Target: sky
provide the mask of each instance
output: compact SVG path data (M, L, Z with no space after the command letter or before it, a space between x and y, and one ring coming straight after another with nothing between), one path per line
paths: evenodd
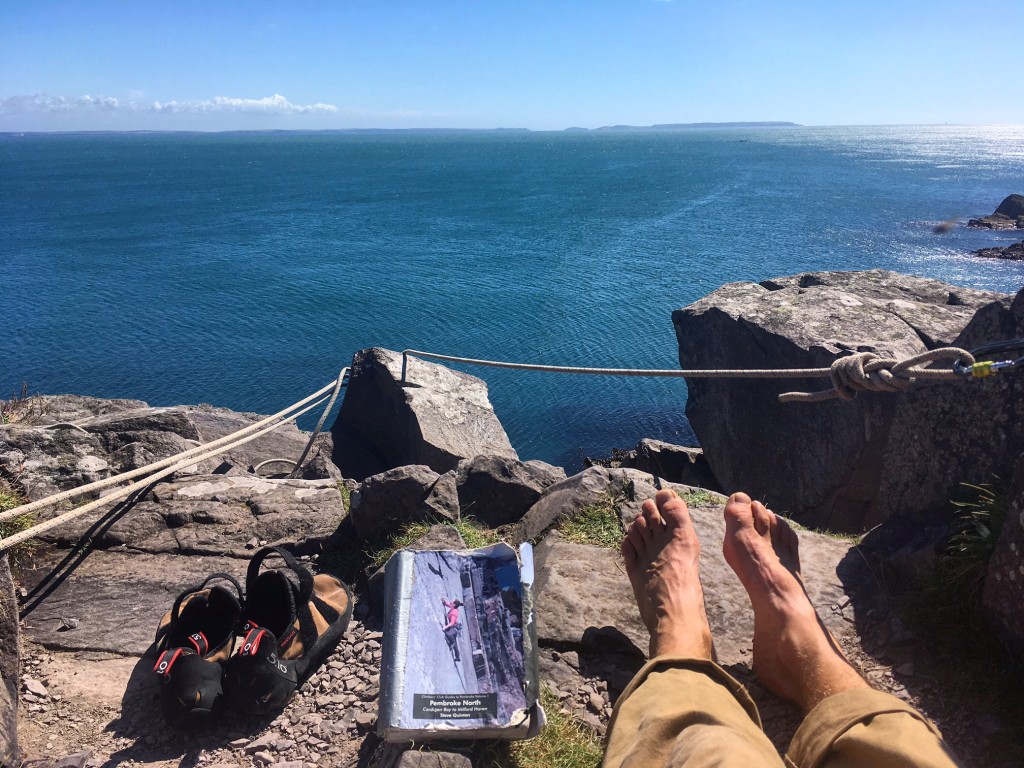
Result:
M755 0L472 0L341 0L301 2L249 0L13 1L5 4L0 27L0 131L345 129L350 128L525 128L543 130L629 124L783 120L809 125L1024 123L1015 59L1024 29L1024 17L1005 2L932 0Z

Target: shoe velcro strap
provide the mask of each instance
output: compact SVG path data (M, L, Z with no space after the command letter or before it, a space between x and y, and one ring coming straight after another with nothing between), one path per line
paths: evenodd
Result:
M158 658L154 666L153 671L159 675L168 677L172 667L179 657L189 652L183 648L177 648L163 651Z
M260 643L264 636L272 636L268 630L258 627L254 627L245 635L242 647L239 652L239 656L256 656Z
M196 632L188 637L189 642L195 647L196 651L200 657L204 657L209 650L209 643L203 632Z

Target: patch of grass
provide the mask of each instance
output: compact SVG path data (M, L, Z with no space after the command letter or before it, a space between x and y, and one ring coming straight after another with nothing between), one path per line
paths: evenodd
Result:
M343 507L346 512L350 511L351 507L351 491L347 484L343 481L338 481L337 485L342 501Z
M47 411L45 402L39 394L29 395L27 382L23 382L20 391L12 393L11 399L4 401L0 401L0 424L11 424L15 423L32 424Z
M793 529L811 532L833 539L847 542L851 544L858 544L862 541L863 534L842 533L821 528L805 526L790 518L785 519Z
M6 538L25 530L35 524L36 518L35 513L28 513L0 522L0 538ZM17 570L29 560L37 545L33 539L16 545L7 550L12 570ZM0 512L5 512L13 509L25 503L24 497L6 481L0 477Z
M602 759L603 749L601 742L591 731L574 720L571 715L562 711L559 701L546 687L542 685L541 698L547 717L546 726L537 737L528 740L490 745L483 762L498 768L596 768Z
M958 512L955 528L943 552L942 569L944 580L966 607L973 608L980 604L982 590L989 560L994 551L1009 508L1009 494L996 478L996 484L971 485L962 483L968 498L951 502Z
M680 497L686 502L688 506L704 506L717 505L721 503L720 496L702 489L681 493Z
M566 539L575 543L595 545L617 550L623 538L623 530L619 515L618 507L623 497L609 493L596 502L582 508L571 518L565 519L557 526Z
M460 535L468 548L473 549L488 546L497 542L499 538L496 532L481 524L471 517L464 517L457 521L443 520L414 522L403 527L390 539L367 552L367 556L374 567L380 567L397 551L408 547L428 532L432 525L441 524L453 527Z

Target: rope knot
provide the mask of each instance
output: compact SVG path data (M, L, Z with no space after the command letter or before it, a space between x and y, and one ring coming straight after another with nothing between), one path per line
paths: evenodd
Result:
M872 352L862 352L836 359L832 364L830 370L830 378L837 397L844 400L852 400L859 391L889 392L898 392L910 388L916 380L908 371L898 369L899 361L891 358L884 358Z
M861 391L882 392L900 392L908 389L919 379L938 380L951 380L962 379L964 374L954 368L940 368L923 367L932 363L941 362L959 365L961 370L968 370L975 362L973 355L965 350L954 347L944 347L921 353L901 361L890 358L884 358L872 352L861 352L835 359L828 371L833 389L817 392L794 392L784 393L779 396L779 402L820 402L836 398L850 401Z

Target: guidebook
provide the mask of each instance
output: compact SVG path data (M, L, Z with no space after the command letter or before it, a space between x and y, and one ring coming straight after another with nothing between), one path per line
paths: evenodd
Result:
M534 735L544 723L544 713L539 704L535 624L534 620L532 547L524 543L518 553L505 543L484 548L459 551L398 551L386 562L386 608L377 731L388 741L485 738L520 739Z

